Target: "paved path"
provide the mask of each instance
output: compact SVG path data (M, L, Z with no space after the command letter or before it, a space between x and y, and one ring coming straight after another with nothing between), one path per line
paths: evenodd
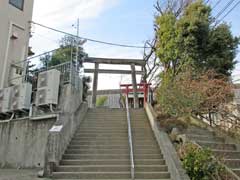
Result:
M0 169L0 180L51 180L47 178L38 178L37 176L38 170L21 170L5 169Z

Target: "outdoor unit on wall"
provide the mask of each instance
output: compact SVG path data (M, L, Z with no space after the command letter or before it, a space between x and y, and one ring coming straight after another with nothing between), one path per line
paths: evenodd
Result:
M60 71L53 69L52 70L46 71L39 74L38 79L37 91L36 100L36 105L38 106L51 105L49 104L56 105L58 104L58 99L60 80Z
M5 113L10 112L10 102L11 92L12 88L10 86L9 88L1 89L0 92L0 113Z
M29 83L24 83L22 84L16 85L12 87L11 99L10 100L10 110L12 111L16 111L29 110L31 105L32 86L30 83Z

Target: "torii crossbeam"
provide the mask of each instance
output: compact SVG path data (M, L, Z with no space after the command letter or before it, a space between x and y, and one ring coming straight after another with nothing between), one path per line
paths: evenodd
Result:
M144 67L146 63L143 59L123 59L105 58L89 57L84 60L84 63L93 63L95 64L95 68L93 69L86 69L85 72L88 73L94 73L93 83L92 98L92 106L95 107L96 105L97 93L98 75L99 73L114 74L131 74L132 76L132 82L134 94L134 107L137 108L138 106L137 86L136 78L136 74L140 74L143 75L147 72L144 71ZM99 64L103 64L120 65L129 65L131 66L131 70L123 70L107 69L109 70L103 69L99 69ZM140 66L141 67L141 71L136 71L135 68L136 66Z

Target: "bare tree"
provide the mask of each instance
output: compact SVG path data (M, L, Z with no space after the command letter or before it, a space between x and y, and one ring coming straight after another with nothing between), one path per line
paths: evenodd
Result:
M143 83L144 82L151 82L156 76L161 66L160 62L155 52L156 52L157 44L157 31L158 31L160 27L155 23L154 25L155 35L153 39L151 40L146 41L145 45L144 54L144 60L146 61L146 65L144 68L145 74L142 78ZM176 17L180 17L182 14L184 9L191 3L196 0L172 0L162 1L158 0L155 6L154 6L156 10L156 15L154 16L161 16L166 13L169 12L173 12ZM158 82L155 83L159 84Z
M162 15L167 12L171 12L175 14L176 17L180 16L185 8L191 3L195 0L167 0L167 2L163 3L160 2L160 0L158 0L155 6L155 8L157 11L158 15Z

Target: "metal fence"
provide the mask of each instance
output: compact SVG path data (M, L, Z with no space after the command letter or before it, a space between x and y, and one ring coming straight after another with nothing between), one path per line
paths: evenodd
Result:
M33 86L37 86L37 81L38 75L39 73L53 69L60 71L61 75L61 84L71 84L75 89L79 90L81 87L81 83L79 67L78 67L75 65L77 64L72 61L67 61L67 62L54 66L49 66L38 68L37 68L34 70L28 67L25 69L27 69L24 75L19 76L12 78L9 80L10 84L12 84L16 81L27 82L29 82L33 84Z
M213 127L216 127L224 131L233 135L240 135L240 111L239 105L235 104L229 104L228 110L225 110L223 109L218 112L204 115L199 115L199 118L203 120Z

